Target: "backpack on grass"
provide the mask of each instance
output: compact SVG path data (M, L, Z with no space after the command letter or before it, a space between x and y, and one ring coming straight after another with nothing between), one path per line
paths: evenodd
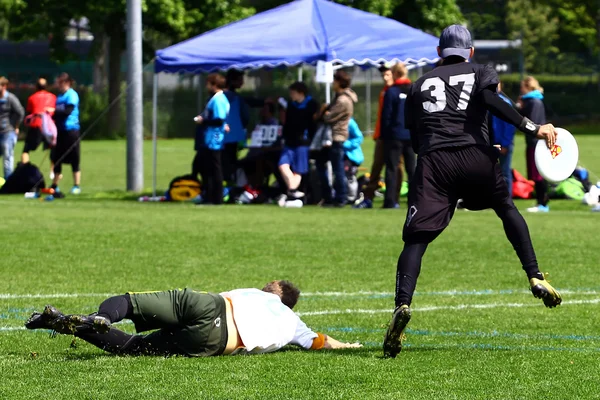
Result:
M514 169L512 170L513 176L513 183L512 187L513 191L513 198L527 199L531 198L535 189L535 185L533 181L528 180L516 170Z
M177 177L172 180L169 186L168 195L168 199L172 201L190 201L195 198L201 194L201 183L194 176L190 175L185 175L183 176Z

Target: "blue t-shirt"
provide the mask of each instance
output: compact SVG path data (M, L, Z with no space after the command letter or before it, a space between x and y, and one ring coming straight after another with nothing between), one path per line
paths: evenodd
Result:
M212 150L222 150L225 134L225 128L226 120L230 110L230 104L223 92L218 92L210 99L203 114L204 120L204 146ZM210 122L218 119L223 122L217 126L211 126Z
M224 143L236 143L246 141L246 131L242 121L242 115L243 99L236 93L232 91L226 91L225 95L230 105L230 110L226 121L230 128L230 132L225 136Z
M63 115L59 114L55 114L55 118L57 129L69 131L74 130L80 130L79 115L79 97L77 93L74 89L70 88L65 92L57 96L56 101L56 110L60 111L65 110L66 107L70 105L74 107L73 111L65 119Z

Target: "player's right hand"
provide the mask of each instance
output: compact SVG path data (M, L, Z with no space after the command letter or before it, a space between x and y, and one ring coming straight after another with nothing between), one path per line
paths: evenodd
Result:
M556 133L555 127L551 124L544 124L546 125L541 125L537 133L537 138L545 140L548 148L551 149L554 145L556 141L557 131Z

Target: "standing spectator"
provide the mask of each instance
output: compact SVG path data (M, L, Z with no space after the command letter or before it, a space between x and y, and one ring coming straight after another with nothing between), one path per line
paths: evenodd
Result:
M344 151L343 144L348 138L348 128L349 122L353 115L354 105L358 100L357 96L354 91L350 88L351 78L349 74L339 69L334 76L333 89L336 95L332 103L323 107L323 121L331 126L332 132L332 145L329 151L329 161L331 162L334 179L335 198L333 200L333 206L342 207L347 203L347 182L344 167ZM331 197L331 191L329 181L322 173L322 186L325 190L323 192L325 196L325 205L332 202L327 196Z
M195 118L196 123L201 126L200 133L196 141L196 148L197 154L194 164L199 166L199 171L202 177L202 204L223 204L223 176L221 158L225 133L229 128L225 122L230 111L230 105L223 91L226 85L225 78L218 74L209 74L206 81L206 88L211 97L203 113Z
M301 82L294 82L289 88L290 101L286 110L285 122L283 126L283 133L284 145L279 162L279 169L288 189L287 197L294 199L303 197L305 194L297 190L301 183L303 175L307 174L309 170L309 151L310 141L314 135L316 130L315 114L319 112L319 105L308 93L307 86Z
M354 207L359 209L368 208L372 208L372 203L378 186L381 173L384 164L383 151L383 143L380 139L381 129L381 117L383 106L383 102L385 94L389 87L393 85L394 81L391 69L390 69L392 65L384 64L379 69L384 82L384 86L379 95L379 104L376 124L373 136L375 143L374 156L368 183L363 193L364 199Z
M227 90L224 92L230 106L230 110L226 122L230 129L223 142L222 161L222 168L224 179L229 182L233 183L238 159L238 150L240 142L244 142L247 138L246 133L246 127L249 121L249 111L244 99L236 92L244 85L244 73L237 70L228 70L226 76L226 86Z
M410 89L411 82L407 77L407 70L404 64L398 63L391 68L395 83L385 92L381 121L381 139L383 143L384 160L386 168L386 175L385 179L386 185L384 208L399 208L399 194L402 182L397 180L397 170L402 154L404 158L409 183L414 173L416 162L416 158L410 139L410 131L406 128L404 111L407 94Z
M44 140L41 132L42 122L41 114L47 113L52 116L54 113L56 105L56 96L47 91L47 80L44 78L39 78L36 84L36 92L29 97L27 104L26 111L28 115L28 128L21 160L24 165L30 162L29 151L35 151Z
M0 153L3 158L3 165L4 179L6 179L12 174L14 165L14 148L17 142L17 138L19 131L19 126L23 120L24 116L24 110L18 99L14 94L10 93L7 89L9 81L4 77L0 77Z
M51 161L54 165L53 170L54 175L53 182L51 187L59 194L58 184L62 177L62 164L70 164L72 169L74 185L71 190L71 194L80 194L81 173L80 168L80 141L79 104L79 97L77 93L72 87L73 82L70 76L66 73L62 73L57 77L56 82L60 94L56 97L56 108L53 116L57 129L57 144L51 151Z
M502 172L507 184L510 197L512 199L512 185L513 181L512 166L512 158L514 146L513 142L516 130L514 126L493 115L490 115L492 119L492 128L494 143L495 144L500 146L500 151L499 162ZM513 106L512 102L502 91L502 86L500 82L498 85L498 93L501 99Z
M358 181L356 176L358 171L358 167L364 162L364 155L362 151L361 144L363 143L364 137L359 127L354 118L350 118L348 132L350 137L342 144L345 152L345 166L346 176L348 183L348 202L352 202L356 200L358 193Z
M520 101L522 109L521 114L529 119L536 124L543 125L547 123L545 109L543 101L544 97L542 88L537 80L530 75L521 82L521 96ZM537 205L526 210L529 212L549 212L548 184L538 172L535 162L535 149L538 139L526 134L526 155L528 179L535 181L535 186Z

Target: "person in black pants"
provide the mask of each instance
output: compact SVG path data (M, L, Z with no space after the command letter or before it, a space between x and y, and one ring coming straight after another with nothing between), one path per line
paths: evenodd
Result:
M225 78L218 74L211 74L207 77L206 86L207 90L212 96L202 114L194 118L199 127L197 133L195 146L197 153L193 165L194 172L199 172L202 177L202 204L223 204L223 175L221 161L224 137L229 128L225 121L230 109L230 104L223 92L225 85Z
M381 139L383 143L384 154L386 191L384 203L384 208L399 208L398 199L402 182L397 182L397 167L403 154L408 181L410 182L414 173L416 161L416 157L411 145L410 132L405 126L404 107L407 94L410 88L410 81L407 77L407 70L404 64L398 63L391 68L395 83L385 92L381 120Z
M522 115L530 119L534 123L542 125L547 123L545 108L543 101L544 97L542 88L537 80L534 77L530 76L524 79L521 84L521 96L519 100ZM526 151L527 171L528 179L535 181L535 186L537 205L526 210L529 212L540 212L545 213L549 212L549 207L548 184L542 176L540 175L535 162L535 148L539 139L534 137L526 136Z

